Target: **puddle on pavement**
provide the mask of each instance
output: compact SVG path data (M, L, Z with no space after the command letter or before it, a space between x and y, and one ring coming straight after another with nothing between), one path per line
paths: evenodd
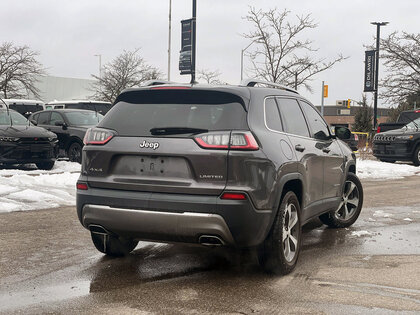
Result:
M18 292L0 293L0 311L18 309L28 307L32 305L50 302L55 302L80 297L89 294L90 286L90 281L86 280L72 282L53 286L43 287L35 287L31 290L22 291Z

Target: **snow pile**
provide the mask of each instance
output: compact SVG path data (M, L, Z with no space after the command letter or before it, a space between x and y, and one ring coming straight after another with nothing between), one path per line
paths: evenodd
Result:
M353 231L351 234L351 236L359 237L364 236L370 236L374 234L370 232L365 230L360 230L362 231Z
M359 178L364 179L397 179L402 178L407 176L420 175L420 168L412 165L393 163L389 163L371 160L357 160L357 174Z
M0 176L9 176L19 174L27 174L31 175L44 174L54 174L66 172L80 172L81 168L80 164L75 162L61 161L56 161L52 170L47 171L38 169L35 164L28 164L22 165L18 167L14 166L6 167L5 165L3 169L0 169Z
M51 171L33 170L26 171L9 169L0 171L0 212L20 211L59 207L65 205L75 205L75 185L80 173L80 164L62 161L57 161L56 165Z

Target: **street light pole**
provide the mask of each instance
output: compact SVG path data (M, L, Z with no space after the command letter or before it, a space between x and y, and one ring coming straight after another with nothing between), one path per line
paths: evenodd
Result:
M93 56L98 57L99 57L99 77L101 80L102 76L102 65L101 58L101 54L96 54Z
M379 68L379 59L380 39L380 27L386 25L390 22L371 22L372 25L376 25L377 27L376 46L375 77L375 81L374 102L374 128L376 131L377 127L377 110L378 92L378 88Z
M168 48L168 81L170 81L170 75L171 57L171 2L173 1L169 0L169 23Z
M243 79L243 62L244 52L254 43L261 38L256 38L258 39L255 39L248 45L243 49L241 51L241 73L240 71L241 76L240 76L241 78L241 82Z
M193 0L192 7L192 47L191 66L191 84L195 84L196 66L196 11L197 5L196 0Z

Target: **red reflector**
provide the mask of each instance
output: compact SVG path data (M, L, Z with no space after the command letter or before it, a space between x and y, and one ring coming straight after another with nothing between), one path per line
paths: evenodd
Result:
M77 183L76 187L77 187L78 190L88 190L88 185L85 183Z
M189 89L192 87L182 86L178 86L180 87L174 86L161 86L157 87L153 87L149 89L156 90L176 90Z
M245 200L247 199L245 194L243 193L223 193L221 197L219 198L226 200Z
M380 126L378 126L377 131L377 133L380 133L381 131Z

